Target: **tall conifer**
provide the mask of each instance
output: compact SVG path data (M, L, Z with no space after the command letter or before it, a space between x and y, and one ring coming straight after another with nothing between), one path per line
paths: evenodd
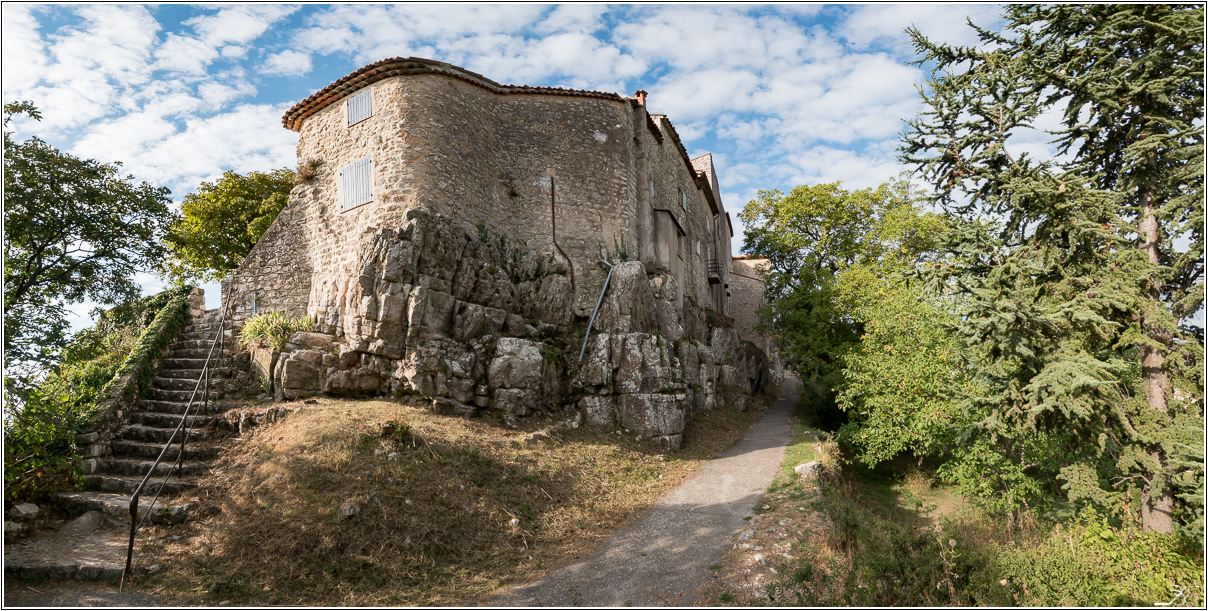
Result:
M987 351L979 367L985 396L969 397L966 405L984 414L979 428L991 436L1007 427L1056 433L1062 441L1060 475L1071 498L1087 497L1103 502L1135 485L1140 497L1141 522L1148 531L1172 532L1175 485L1187 475L1185 464L1170 461L1183 445L1203 446L1203 333L1184 321L1203 306L1204 146L1204 5L1022 5L1008 7L1002 33L977 29L983 44L973 49L931 43L916 30L909 31L923 62L934 66L923 97L929 109L905 131L901 156L933 184L936 202L968 221L949 246L961 264L932 275L969 295L960 331ZM1059 117L1062 128L1053 131L1057 157L1039 160L1024 152L1019 136Z

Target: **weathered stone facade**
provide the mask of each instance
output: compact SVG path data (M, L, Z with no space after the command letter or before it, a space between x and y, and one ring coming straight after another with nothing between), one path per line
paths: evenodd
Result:
M767 259L748 255L733 256L731 263L731 272L729 285L731 312L736 328L743 339L754 343L770 353L771 346L770 340L758 334L755 329L758 322L758 309L766 304L764 293L765 289L765 276L769 263Z
M745 401L767 381L733 330L706 327L705 309L725 313L729 265L709 267L710 258L729 262L731 233L710 156L689 160L669 120L646 112L643 92L636 99L608 93L505 86L448 64L411 58L388 60L363 68L296 106L285 117L286 126L299 131L298 160L321 162L314 178L295 187L289 203L237 271L222 284L237 320L268 309L315 317L322 334L299 334L282 355L260 354L254 360L284 398L317 392L410 395L430 400L436 410L469 414L486 407L511 418L578 404L602 424L606 420L677 444L684 419L699 408ZM371 170L369 202L344 209L340 169L368 157ZM611 266L616 266L591 342L590 380L578 369L578 346ZM369 91L373 114L349 126L345 99Z

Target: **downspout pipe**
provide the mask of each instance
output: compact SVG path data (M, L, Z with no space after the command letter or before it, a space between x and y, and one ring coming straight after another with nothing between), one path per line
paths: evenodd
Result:
M590 320L580 352L577 361L581 362L589 339L591 330L602 303L602 300L609 285L614 266L605 261L600 261L609 267L609 271L607 275L596 305Z

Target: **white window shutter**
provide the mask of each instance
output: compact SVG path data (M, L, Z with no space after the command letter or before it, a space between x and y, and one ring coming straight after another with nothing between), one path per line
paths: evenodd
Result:
M371 157L365 157L345 165L340 172L341 178L342 203L341 210L346 210L367 203L372 200L372 190Z
M373 115L372 102L372 89L367 89L353 96L347 100L347 120L349 126L368 118Z

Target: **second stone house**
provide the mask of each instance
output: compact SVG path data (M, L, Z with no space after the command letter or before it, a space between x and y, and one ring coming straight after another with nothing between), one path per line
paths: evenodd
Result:
M423 397L454 411L494 408L513 416L558 407L571 394L610 395L597 420L616 423L631 402L621 394L674 394L681 413L702 402L705 393L699 349L711 350L714 330L726 335L732 230L710 154L690 159L669 119L647 111L646 95L504 85L450 64L417 58L392 58L364 66L297 104L284 115L284 127L298 132L299 181L285 208L222 289L236 321L270 309L315 319L323 333L303 338L289 349L301 353L267 356L260 367L286 397L315 392L388 393ZM637 372L649 379L617 392L614 379L629 349L624 340L604 357L613 371L590 385L583 381L576 354L550 357L550 347L584 335L611 270L612 275L592 333L596 338L638 333L670 343L659 358L667 372ZM754 394L767 378L753 360L724 382L737 398ZM736 340L718 339L728 352L720 361L749 357ZM509 365L531 357L540 351L535 371ZM651 432L683 428L679 425L649 424ZM711 385L721 371L704 370ZM721 367L710 354L709 367Z

